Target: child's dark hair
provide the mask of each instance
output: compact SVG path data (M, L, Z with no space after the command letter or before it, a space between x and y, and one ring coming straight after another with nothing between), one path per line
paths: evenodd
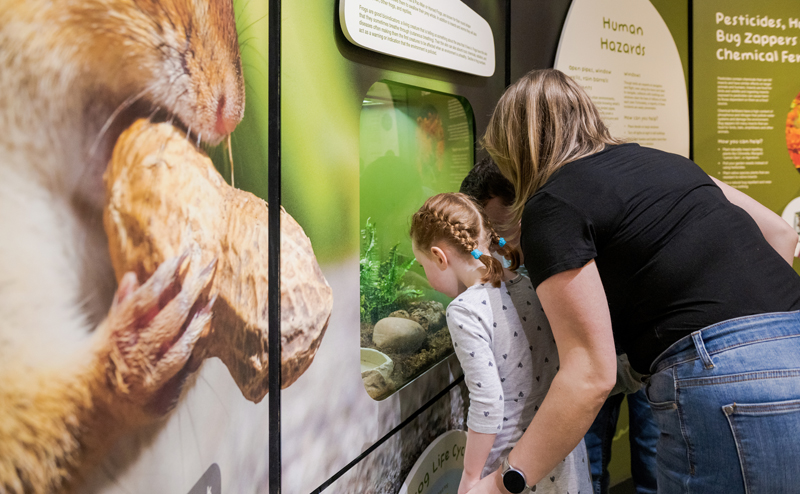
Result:
M495 197L499 197L504 206L509 206L514 203L515 195L514 188L510 181L503 176L496 163L488 156L475 165L464 179L460 187L460 192L469 196L479 203L485 206L487 202Z
M500 246L500 239L482 208L463 193L442 193L429 198L424 204L412 217L410 232L411 239L418 249L427 251L435 242L444 241L468 254L477 248L482 234L488 237L490 248L502 255L512 263L509 269L514 270L519 267L520 256L517 250L508 245ZM482 254L478 259L486 266L487 272L480 281L489 282L495 287L499 287L503 274L503 264L487 252Z

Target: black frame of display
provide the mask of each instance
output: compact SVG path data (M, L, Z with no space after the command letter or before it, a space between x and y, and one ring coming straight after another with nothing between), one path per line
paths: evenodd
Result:
M269 0L268 95L268 205L268 281L269 286L268 299L269 313L268 320L269 364L269 421L268 446L269 468L269 492L277 494L281 493L281 385L282 381L281 366L281 312L280 295L281 291L280 262L281 163L281 0Z

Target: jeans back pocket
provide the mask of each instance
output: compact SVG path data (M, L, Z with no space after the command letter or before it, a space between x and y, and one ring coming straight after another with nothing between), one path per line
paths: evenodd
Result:
M729 423L736 445L745 485L745 492L749 494L771 494L796 492L800 491L800 399L776 402L753 404L734 403L721 407Z

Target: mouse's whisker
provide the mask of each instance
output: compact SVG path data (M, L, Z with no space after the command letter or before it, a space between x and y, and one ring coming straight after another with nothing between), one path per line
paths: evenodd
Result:
M222 410L225 414L230 421L232 417L228 411L228 406L225 401L223 401L217 392L211 384L205 377L201 372L199 375L200 380L205 383L216 398L219 403Z
M197 432L191 412L191 407L186 405L185 409L189 418L190 426L192 432L196 450L197 450L198 460L201 464L205 464L203 460L204 460L199 443L198 438L199 436Z
M252 64L244 64L243 68L249 69L249 71L254 72L259 76L263 77L267 74L261 70L261 66L256 65ZM246 87L251 89L248 93L248 97L250 97L250 92L255 92L257 97L258 93L253 85L247 82L245 82ZM266 60L259 53L255 56L259 56L266 65Z
M251 11L248 8L251 0L245 0L244 3L241 7L239 6L240 0L233 0L233 4L236 11L241 12L241 14L236 16L235 20L236 24L237 36L241 27L241 23L247 22L251 16L247 14Z
M148 122L151 123L152 123L153 118L158 112L161 108L160 106L156 106L156 107L153 111L148 117Z
M184 90L179 93L173 95L173 99L172 103L173 107L175 107L179 106L179 103L182 98L189 92L189 88L185 88ZM170 86L174 86L177 85L177 81L172 81Z
M120 481L117 477L111 470L109 466L112 462L106 461L101 465L101 469L111 481L116 486L127 494L132 494L131 491L126 488Z
M160 163L163 157L163 153L164 153L167 142L166 140L163 141L158 153L156 161ZM172 125L175 118L175 114L171 113L168 122L171 126Z
M264 19L269 15L265 14L254 21L241 30L238 34L240 36L245 33L245 32L256 24Z
M228 134L227 141L227 147L230 166L231 180L231 186L235 188L234 173L234 165L232 151L231 138L231 134Z
M149 87L138 93L129 97L113 111L106 121L95 139L90 149L89 156L92 157L96 154L99 144L113 122L119 115L123 111L128 108L137 101L149 91Z
M161 144L161 145L158 152L156 162L159 163L162 161L163 154L165 150L166 142L166 141Z
M184 448L183 447L181 416L181 414L177 412L178 432L178 440L180 452L182 481L185 482L186 476L184 457L182 453Z
M254 35L252 35L247 38L240 40L240 48L243 48L250 44L250 42L258 38Z

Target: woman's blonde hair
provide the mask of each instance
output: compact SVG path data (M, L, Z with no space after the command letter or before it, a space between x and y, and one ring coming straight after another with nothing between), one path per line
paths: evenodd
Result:
M532 70L507 89L496 106L483 139L483 145L499 167L503 175L511 181L515 190L515 199L511 207L512 218L509 223L515 224L520 220L525 203L563 165L600 151L608 144L619 144L625 142L611 136L598 111L585 91L573 80L560 71L554 69Z
M462 193L442 193L429 198L412 217L410 232L411 239L418 249L425 251L438 242L443 241L467 254L472 254L473 250L478 249L480 238L484 235L491 250L498 252L511 262L509 269L515 270L519 267L520 253L509 245L500 246L501 237L498 236L481 206ZM503 274L503 265L487 251L477 258L487 267L487 272L480 281L484 283L490 282L494 287L499 287Z

